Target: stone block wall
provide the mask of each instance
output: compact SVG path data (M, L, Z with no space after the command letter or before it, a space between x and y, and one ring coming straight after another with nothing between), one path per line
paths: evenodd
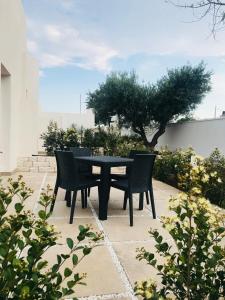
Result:
M45 156L35 156L31 157L21 157L18 159L17 166L17 171L20 172L33 172L44 173L46 172L51 173L56 172L56 166L55 157Z

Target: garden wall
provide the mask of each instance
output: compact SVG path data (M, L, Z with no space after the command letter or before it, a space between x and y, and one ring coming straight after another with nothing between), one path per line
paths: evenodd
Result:
M20 172L30 172L47 173L56 172L56 164L55 157L43 156L34 156L30 157L21 157L18 159L17 166L17 171Z
M179 124L169 124L166 129L165 133L159 140L158 148L167 145L169 149L173 150L177 148L186 148L191 147L200 155L204 156L208 156L216 147L225 155L225 118L220 118L216 119L209 119L194 121L189 121Z

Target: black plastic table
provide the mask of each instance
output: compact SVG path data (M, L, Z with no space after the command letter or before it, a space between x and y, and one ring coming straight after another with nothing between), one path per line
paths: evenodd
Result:
M76 160L82 162L82 163L86 163L92 166L96 166L101 167L101 174L99 188L99 219L102 220L107 220L107 213L109 197L110 189L110 171L111 167L128 166L132 164L133 160L133 159L117 157L109 156L85 156L83 157L75 157Z

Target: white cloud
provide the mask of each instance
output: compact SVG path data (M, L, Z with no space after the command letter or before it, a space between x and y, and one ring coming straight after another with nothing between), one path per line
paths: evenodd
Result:
M105 72L110 70L110 60L116 56L118 56L118 52L114 49L98 41L93 41L83 38L78 30L72 26L66 25L45 24L43 25L32 23L32 30L36 29L36 33L32 38L36 40L29 41L28 47L34 56L36 56L39 61L42 68L60 67L60 66L73 65L86 69L94 69Z
M36 53L38 49L37 43L36 42L32 40L28 40L27 43L28 52L29 51L32 53Z

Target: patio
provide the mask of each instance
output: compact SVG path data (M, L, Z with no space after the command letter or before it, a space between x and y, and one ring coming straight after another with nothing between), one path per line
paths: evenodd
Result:
M62 233L59 242L63 244L54 247L48 252L46 257L51 265L55 260L58 252L62 253L65 248L65 254L68 248L65 244L66 237L70 237L75 240L78 230L78 225L91 224L94 231L103 231L106 239L80 264L77 270L81 272L87 273L86 286L78 286L76 297L83 297L91 299L129 299L134 299L134 294L132 289L135 281L142 280L152 277L156 277L156 272L144 262L139 262L136 258L136 248L144 246L148 249L153 250L154 240L149 236L148 231L150 227L159 229L165 237L169 238L166 231L161 227L159 218L153 220L150 206L145 203L143 211L138 211L138 195L134 196L134 227L129 226L128 208L126 211L122 210L123 197L123 193L117 190L112 188L111 191L108 213L108 219L100 222L97 216L98 212L98 202L97 189L92 187L87 209L81 209L80 194L78 192L78 199L75 212L74 222L71 226L69 223L69 213L70 209L66 207L64 199L64 190L59 190L53 214L49 221ZM56 175L53 173L23 173L25 182L35 191L32 196L27 202L27 209L31 210L35 213L39 212L38 201L41 190L49 184L54 187ZM154 180L154 191L157 216L168 215L168 201L171 195L174 195L179 191L161 182ZM18 173L12 176L17 177ZM4 176L4 181L8 178Z

